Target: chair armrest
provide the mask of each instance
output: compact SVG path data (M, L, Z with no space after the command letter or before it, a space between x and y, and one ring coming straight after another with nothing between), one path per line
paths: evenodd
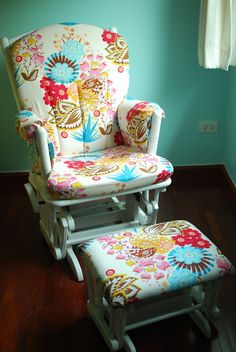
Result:
M37 128L41 126L43 126L43 120L39 118L36 114L31 111L27 110L20 110L18 114L16 116L16 128L17 132L22 139L27 142L31 143L35 137L35 133Z
M34 113L28 110L21 110L16 116L16 128L18 133L23 140L28 142L31 149L32 169L33 173L42 174L42 175L46 181L51 170L55 157L55 149L53 143L50 139L46 127L46 121L41 119Z
M160 127L162 119L165 115L163 110L158 104L142 101L130 99L127 99L119 105L118 110L118 121L121 132L125 145L135 146L146 152L150 154L156 154L156 151L159 137Z

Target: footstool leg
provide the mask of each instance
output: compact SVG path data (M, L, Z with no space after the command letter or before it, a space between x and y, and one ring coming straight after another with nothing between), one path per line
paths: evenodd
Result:
M203 311L207 318L211 321L218 319L220 315L220 311L216 304L218 299L221 282L220 280L216 280L207 283L203 286L205 286L205 294L203 306Z
M196 310L189 313L189 315L204 335L208 338L212 337L211 336L211 328L209 323L205 316L198 310Z

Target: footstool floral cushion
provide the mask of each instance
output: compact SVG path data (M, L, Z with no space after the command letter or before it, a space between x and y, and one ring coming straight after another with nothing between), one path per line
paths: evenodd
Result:
M109 304L115 307L124 307L132 303L159 295L168 292L189 287L220 278L233 272L233 267L230 262L221 252L202 232L189 222L184 220L177 220L144 227L132 228L114 234L109 236L105 236L86 242L81 246L80 250L86 265L89 269L96 277L96 281L101 283L104 294Z

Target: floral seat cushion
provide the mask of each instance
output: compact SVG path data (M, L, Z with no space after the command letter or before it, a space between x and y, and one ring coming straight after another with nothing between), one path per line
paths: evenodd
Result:
M168 292L188 287L216 279L224 276L234 271L231 263L209 239L191 223L183 220L179 220L143 227L131 228L124 231L115 233L110 236L104 236L87 242L82 245L80 250L86 264L92 271L102 285L105 297L112 306L117 307L123 307L131 303L153 297Z
M48 180L48 187L50 192L54 197L63 199L72 198L81 198L90 196L105 195L151 185L164 181L170 177L173 171L173 167L169 161L161 157L144 153L137 148L125 146L120 146L99 151L81 154L75 157L63 157L57 159Z

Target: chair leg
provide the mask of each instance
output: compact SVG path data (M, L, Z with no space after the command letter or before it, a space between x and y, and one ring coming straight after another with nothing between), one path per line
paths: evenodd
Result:
M39 207L40 217L40 228L43 235L46 241L56 260L59 260L65 257L63 254L59 245L59 241L57 225L56 219L58 210L54 207L51 208L49 205L45 204L41 204Z
M83 273L79 262L77 257L76 256L72 247L73 246L68 246L66 250L66 257L73 272L75 276L77 281L79 281L79 282L84 280Z

